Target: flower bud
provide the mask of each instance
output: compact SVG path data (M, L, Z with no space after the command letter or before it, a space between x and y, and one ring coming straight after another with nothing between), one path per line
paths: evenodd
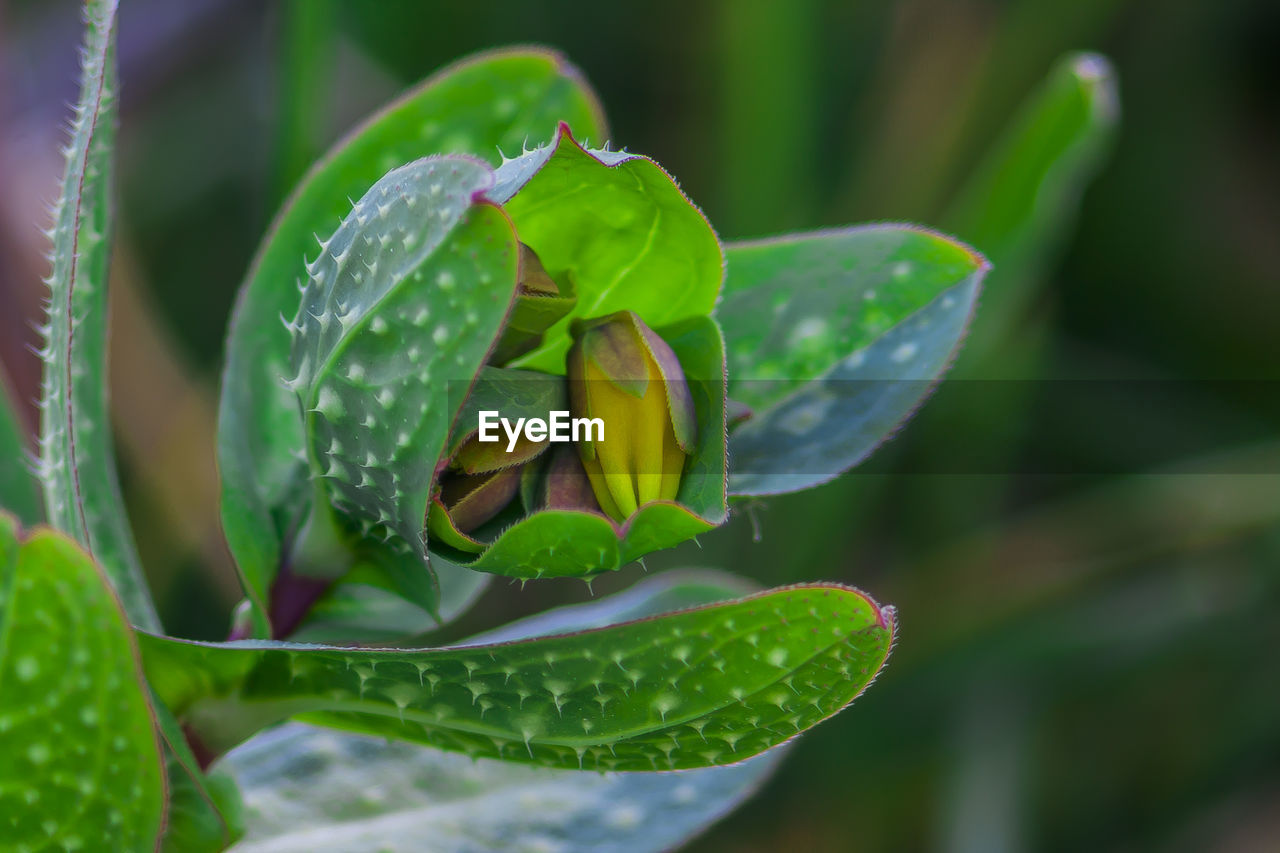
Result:
M480 442L478 431L471 431L453 451L430 506L427 518L428 535L461 550L479 552L481 545L467 535L495 517L515 499L525 469L549 448L548 440L534 441L521 434L512 447L505 441ZM472 394L482 394L486 379L482 376Z
M542 485L542 503L548 509L556 509L600 512L601 508L594 494L591 483L583 466L577 449L563 444L553 450L548 461Z
M504 364L536 348L541 342L545 331L569 312L577 302L571 285L560 286L546 271L536 253L522 242L519 246L520 279L515 304L505 329L489 361L496 365Z
M516 495L520 483L522 465L481 474L471 475L451 471L442 477L440 491L430 506L427 517L428 535L456 548L466 551L479 551L478 543L466 535L493 518L507 506Z
M603 440L578 442L579 454L596 498L606 515L622 522L644 504L659 500L673 501L678 493L684 464L696 441L696 419L693 401L682 369L671 347L632 312L624 311L591 321L575 321L571 330L574 340L567 359L571 411L575 417L599 418L604 422Z

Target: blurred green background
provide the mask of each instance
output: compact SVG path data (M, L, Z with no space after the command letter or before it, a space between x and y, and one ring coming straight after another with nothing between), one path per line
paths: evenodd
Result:
M619 146L651 155L673 173L727 239L881 218L937 224L992 254L997 266L955 377L874 461L827 488L750 507L701 543L649 560L648 572L679 565L721 565L771 585L821 578L849 582L900 608L901 640L881 680L848 711L808 734L754 802L692 845L693 850L1164 850L1271 851L1280 843L1280 385L1280 5L1262 0L934 0L569 3L280 2L125 0L121 15L120 225L114 274L112 392L128 506L170 630L203 639L223 636L238 589L217 529L213 413L227 312L260 235L290 184L347 126L437 67L478 48L531 41L562 49L599 91ZM74 98L77 3L0 2L0 356L21 400L34 400L38 378L30 323L39 318L44 245L32 219L54 195L65 106ZM1109 56L1118 82L1120 120L1086 155L1056 195L1035 234L1007 243L972 210L985 163L1070 51ZM494 586L448 638L588 594L578 582ZM643 570L634 566L596 584L596 594L632 584Z

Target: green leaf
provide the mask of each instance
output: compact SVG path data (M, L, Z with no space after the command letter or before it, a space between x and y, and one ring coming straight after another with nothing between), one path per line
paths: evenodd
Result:
M525 142L551 139L557 120L569 121L583 133L601 139L606 131L594 97L575 70L557 54L537 49L485 53L448 67L366 121L311 169L279 214L257 254L239 296L229 335L219 415L219 465L222 481L222 524L253 607L256 632L266 633L265 601L279 563L283 529L296 522L298 482L306 470L296 459L304 441L295 398L280 382L289 374L290 338L278 318L294 316L299 303L294 284L306 276L302 260L315 254L314 235L330 233L337 219L350 210L350 198L360 197L381 176L394 167L434 153L468 152L498 163L498 149L516 150Z
M106 578L84 551L68 538L44 527L21 541L14 519L0 514L0 850L78 849L153 850L165 815L165 787L160 746L131 628Z
M620 532L609 519L597 513L565 510L545 510L530 515L505 530L475 559L464 564L471 570L524 579L537 579L551 577L571 577L590 578L603 572L615 570L621 566Z
M50 288L47 324L45 330L40 473L48 522L83 545L103 567L134 625L158 631L159 621L149 595L120 494L113 452L106 389L106 338L108 269L113 226L110 205L116 95L115 46L116 0L96 0L85 5L88 28L83 56L81 96L75 110L61 192L53 212Z
M755 593L760 590L759 585L745 578L718 570L693 570L685 569L666 572L647 577L625 590L584 603L553 608L529 617L513 621L468 639L468 644L492 644L604 627L698 606L712 604Z
M486 588L492 576L461 567L437 555L432 555L431 567L438 581L439 599L434 615L407 600L397 592L389 579L366 565L356 567L315 602L302 623L290 636L291 640L302 643L393 643L434 630L450 622L469 608Z
M972 250L939 234L911 226L875 225L732 245L729 250L729 274L725 297L716 313L727 338L731 398L752 408L751 417L730 435L731 495L771 494L799 490L830 480L866 457L909 417L950 363L962 339L988 265Z
M33 524L43 520L43 509L38 482L33 473L26 431L22 423L15 400L2 370L0 370L0 496L0 509L14 514L21 523Z
M717 524L701 517L685 507L665 502L654 502L641 508L620 527L599 513L568 510L546 510L535 513L502 532L492 544L467 566L472 570L528 580L557 577L590 578L607 571L613 571L650 553L672 547L713 529Z
M245 790L249 830L242 850L303 851L345 849L472 851L542 849L638 853L666 850L693 835L743 801L778 764L785 747L728 767L707 768L675 774L586 772L532 767L461 756L430 749L292 724L260 735L232 752L216 766L235 776ZM588 603L555 609L483 635L485 643L589 628L725 599L747 591L748 583L734 576L715 572L672 572L647 579L623 592Z
M152 699L160 734L164 744L165 774L168 781L168 807L162 839L161 850L173 853L216 853L225 849L243 834L239 792L233 780L221 773L204 774L177 721L163 703Z
M143 639L145 667L156 691L213 750L226 750L267 725L287 717L487 757L572 769L623 770L686 769L738 762L776 746L843 708L865 688L884 662L893 638L893 613L855 590L833 585L805 585L606 628L518 642L426 650L362 650L249 641L224 644L203 644L147 635Z
M779 763L782 749L730 767L707 768L678 774L579 772L473 759L428 748L293 724L263 734L230 753L222 765L239 780L248 801L248 834L236 853L311 853L376 850L392 853L486 853L497 850L524 853L553 850L563 853L657 853L679 845L743 801Z
M388 173L359 201L308 268L308 277L295 323L290 386L297 392L305 418L307 456L313 476L325 480L332 503L364 536L385 539L390 560L417 555L420 575L429 577L423 527L437 468L464 397L442 393L450 384L470 388L500 332L517 288L517 243L509 221L499 208L485 201L474 201L493 181L488 166L465 156L426 157ZM418 605L434 610L436 597L423 597L418 582L401 583L401 591ZM312 562L293 566L299 572L326 569ZM314 559L335 559L328 552Z
M995 263L983 301L983 316L966 348L969 362L989 353L998 342L1006 339L1028 306L1038 275L1070 226L1084 188L1100 167L1119 120L1119 102L1114 72L1107 60L1096 54L1073 54L1061 59L967 182L943 220L946 227L981 250Z
M651 327L669 325L691 317L708 315L714 307L723 276L723 255L715 233L699 209L690 202L673 179L654 162L638 155L583 149L563 124L552 145L504 163L498 172L498 184L489 196L505 206L523 242L535 250L551 277L573 281L578 301L571 312L547 330L543 344L514 364L562 374L570 343L569 326L574 317L597 317L621 310L633 310Z
M660 335L671 347L682 367L692 395L699 434L695 447L688 457L677 497L678 503L712 526L722 524L728 517L728 508L725 483L728 466L726 436L726 400L727 390L725 341L716 321L706 317L695 317L658 330ZM638 523L632 519L633 536Z
M724 344L715 322L706 317L695 317L657 331L671 346L683 368L693 398L699 428L697 445L688 458L676 502L655 502L642 507L620 526L599 513L567 510L540 510L502 531L477 558L435 544L432 548L472 569L517 578L575 577L586 578L619 568L650 553L680 544L723 523L728 518L726 479Z

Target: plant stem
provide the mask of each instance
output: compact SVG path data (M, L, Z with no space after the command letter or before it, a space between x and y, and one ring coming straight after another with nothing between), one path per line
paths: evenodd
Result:
M329 587L351 567L352 556L332 511L323 483L315 479L310 511L278 573L270 592L269 613L273 638L282 639L293 633L314 604Z

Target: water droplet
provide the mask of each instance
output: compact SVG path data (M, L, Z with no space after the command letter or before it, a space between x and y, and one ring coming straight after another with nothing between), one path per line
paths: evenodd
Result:
M27 757L33 764L42 765L46 763L51 756L51 751L49 745L43 742L36 742L29 745L27 752Z
M901 364L911 360L918 353L918 344L909 341L903 343L896 348L889 357L895 363Z
M640 807L629 803L622 803L613 805L606 817L606 821L610 827L624 831L636 829L643 821L644 813Z
M17 660L16 665L16 673L20 681L28 682L36 678L39 673L39 662L33 657L29 656L25 656Z

